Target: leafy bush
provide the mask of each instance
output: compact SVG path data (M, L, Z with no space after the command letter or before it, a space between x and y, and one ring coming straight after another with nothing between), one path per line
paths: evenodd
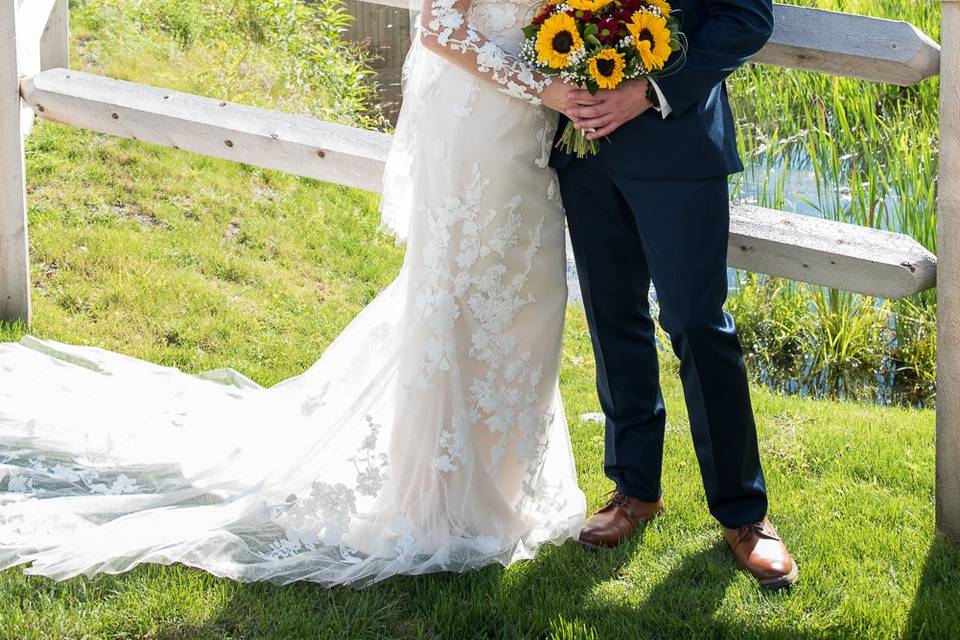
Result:
M341 35L351 19L341 0L320 0L308 4L300 0L216 0L208 3L189 0L80 0L72 5L74 25L80 29L75 38L83 66L117 77L173 88L358 126L375 127L383 124L369 109L375 96L369 67L362 49L343 40Z

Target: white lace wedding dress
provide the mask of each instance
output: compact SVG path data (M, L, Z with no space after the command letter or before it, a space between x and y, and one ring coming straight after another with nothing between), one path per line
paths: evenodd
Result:
M423 40L417 40L406 62L405 101L385 177L382 221L408 243L405 261L397 279L366 307L308 371L264 389L229 368L195 376L91 346L75 346L30 337L0 345L0 568L25 563L25 572L57 578L125 571L140 563L181 563L234 579L364 585L392 575L464 570L532 557L539 545L577 536L584 514L558 384L559 353L566 301L564 227L558 192L547 161L556 119L536 98L545 81L518 65L515 58L530 0L439 1L427 7Z

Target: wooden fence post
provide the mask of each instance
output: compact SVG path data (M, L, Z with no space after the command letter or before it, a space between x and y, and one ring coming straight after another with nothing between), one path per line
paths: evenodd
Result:
M939 177L938 182L939 209L938 226L938 330L936 464L936 529L941 534L960 543L960 0L942 0L941 72Z
M60 67L69 69L69 0L55 0L48 20L41 39L40 50L42 70Z
M17 0L0 0L0 320L30 322L31 312L29 278L24 158L21 123L21 105L19 89L17 38Z

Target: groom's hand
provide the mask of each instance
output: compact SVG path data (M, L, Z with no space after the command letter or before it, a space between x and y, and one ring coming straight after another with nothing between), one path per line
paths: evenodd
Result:
M591 96L587 91L579 89L576 85L567 82L555 80L547 86L540 96L542 103L550 109L564 114L572 120L571 110L582 105L596 105L602 101L596 96Z
M587 139L592 140L609 135L622 125L643 113L653 105L647 96L648 81L643 79L625 81L615 89L598 91L593 97L587 91L582 89L573 97L580 102L585 101L587 97L600 100L598 104L587 106L579 106L572 108L568 114L574 122L575 128L587 130Z

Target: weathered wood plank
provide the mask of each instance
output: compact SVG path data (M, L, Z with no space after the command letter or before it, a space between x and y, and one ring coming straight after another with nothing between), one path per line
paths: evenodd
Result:
M16 12L16 45L18 56L18 72L21 77L29 76L40 72L42 68L42 44L44 31L52 9L57 0L19 0ZM34 119L34 112L25 103L21 105L21 136L25 138L32 130Z
M371 4L376 4L404 9L410 9L410 2L407 0L360 0Z
M282 171L298 175L370 190L379 190L384 160L390 143L388 135L193 95L64 69L51 69L22 81L21 90L25 99L43 118L76 126Z
M940 47L932 39L909 23L852 14L834 12L791 5L775 4L775 30L766 46L754 56L753 61L771 65L800 69L902 85L911 85L933 76L939 72ZM406 0L363 0L376 4L406 8Z
M39 43L46 28L47 23L55 4L59 0L24 0L20 3L17 13L17 23L18 39L21 45Z
M940 46L910 23L788 5L776 4L775 9L775 30L767 45L754 57L753 61L778 66L816 71L835 75L848 76L901 85L912 85L939 72Z
M42 63L43 57L43 43L46 26L52 10L57 0L20 0L17 12L17 32L18 70L21 77L33 75L45 68ZM24 139L32 131L34 120L33 111L25 104L21 104L21 134Z
M391 140L390 136L169 91L56 68L22 82L23 95L42 117L107 133L139 139L379 192L383 169ZM737 207L731 214L730 264L737 267L888 298L899 298L934 285L936 258L908 236L754 207Z
M732 208L727 262L733 267L885 298L901 298L936 285L936 257L913 239L906 235L747 205L739 205Z
M40 66L42 70L58 67L69 68L69 15L68 0L55 0L40 41Z
M19 90L15 0L0 0L0 320L29 322L31 310L29 284L24 157L21 129L21 102Z
M943 42L943 70L941 82L939 182L938 250L942 272L938 289L937 391L936 498L936 529L945 536L960 543L960 0L942 0Z

